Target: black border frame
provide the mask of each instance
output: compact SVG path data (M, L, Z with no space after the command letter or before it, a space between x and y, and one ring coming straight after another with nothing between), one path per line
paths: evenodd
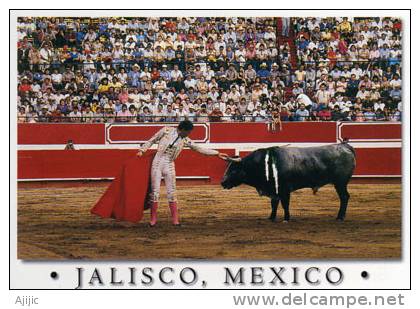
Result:
M218 290L223 291L246 291L250 290L267 291L318 291L316 290L339 291L412 291L412 261L411 238L412 225L411 214L411 165L410 163L409 176L409 206L410 212L409 225L409 255L410 259L409 266L409 275L410 287L402 289L401 288L391 289L362 289L338 288L334 289L312 288L305 289L301 288L292 289L288 288L274 288L270 289L266 288L261 289L255 288L228 288L224 289L218 288L165 288L161 289L155 288L130 289L122 288L112 288L108 289L104 288L96 289L43 289L39 288L33 289L25 289L11 288L11 263L10 259L11 245L10 237L11 209L11 187L9 182L9 249L8 253L9 267L9 291L37 291L41 290L60 291L88 290L99 291L103 290L112 291L123 291L130 290L134 291L149 290L169 290L192 291L198 290L201 291L205 290L212 291ZM411 28L411 9L348 9L272 9L220 9L224 11L286 11L375 11L379 10L384 11L409 11L409 21L410 33L409 37L410 45L409 52L410 50L409 82L410 88L409 95L410 107L411 105ZM35 11L87 11L93 9L9 9L9 77L11 72L11 57L10 53L11 41L11 11L24 11L28 10ZM219 9L94 9L97 11L125 11L127 10L140 11L215 11ZM11 173L10 163L11 161L10 155L11 151L11 124L9 120L9 179L10 181ZM411 112L408 119L410 119L409 132L410 145L409 152L409 159L411 163ZM11 80L9 79L9 119L11 114L11 108L10 104L11 98ZM404 170L402 173L404 180Z

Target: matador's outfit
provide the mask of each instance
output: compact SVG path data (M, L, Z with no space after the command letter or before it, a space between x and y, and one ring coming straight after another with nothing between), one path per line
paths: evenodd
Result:
M167 190L167 193L173 224L179 224L178 215L176 193L176 180L174 160L176 159L185 146L205 155L219 155L218 151L202 147L196 144L188 137L182 137L179 135L176 127L165 127L160 130L148 141L140 147L140 150L144 152L150 148L153 144L158 143L157 153L156 153L152 163L151 178L151 199L153 202L151 209L151 225L155 225L157 221L157 212L161 180L163 176Z

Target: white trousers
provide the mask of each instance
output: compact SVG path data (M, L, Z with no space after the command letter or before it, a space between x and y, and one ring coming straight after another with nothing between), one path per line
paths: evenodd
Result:
M152 195L151 197L154 202L158 202L159 198L160 188L162 176L163 176L165 183L167 192L168 202L176 202L176 182L175 165L173 161L170 157L170 155L157 153L154 158L152 163L151 178L151 183Z

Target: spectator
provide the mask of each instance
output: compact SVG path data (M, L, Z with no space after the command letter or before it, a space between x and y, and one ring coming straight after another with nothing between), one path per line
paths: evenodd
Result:
M319 120L327 121L331 120L332 116L331 112L328 106L323 106L319 112L318 111L317 116L321 119Z
M301 120L303 112L296 106L302 103L313 119L329 120L328 116L319 117L332 107L331 120L340 119L339 113L347 113L354 119L370 111L381 115L377 119L391 119L393 111L399 114L394 119L401 119L402 82L401 77L401 24L398 19L384 18L283 18L281 23L275 18L140 18L75 18L18 18L18 109L21 122L26 111L27 121L71 121L78 122L82 120L111 122L122 119L126 121L151 121L155 113L165 113L165 120L173 120L181 117L193 117L205 121L218 108L221 113L235 120L269 120L280 107L279 118ZM276 33L278 24L283 24L282 35L291 35L296 32L295 42L277 40ZM385 117L385 108L389 109L390 117Z
M75 150L75 149L74 145L73 140L68 140L64 149L65 150Z
M309 111L306 109L304 104L300 104L299 107L299 108L295 113L295 117L297 121L307 121L309 116Z
M331 120L334 121L339 121L343 119L344 118L342 113L341 113L339 105L334 105L334 107L332 111L331 112Z
M214 109L212 111L209 115L209 120L214 122L218 122L221 121L223 116L224 116L222 110L221 112L219 104L215 104Z
M364 115L365 122L366 121L372 121L376 120L376 116L375 112L373 112L371 107L367 107L366 110L363 115Z

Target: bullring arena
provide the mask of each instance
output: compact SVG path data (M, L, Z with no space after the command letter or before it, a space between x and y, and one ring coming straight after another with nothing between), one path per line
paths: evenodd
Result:
M102 260L183 259L266 260L291 259L401 259L402 165L402 130L403 102L402 85L403 22L400 18L388 17L114 17L33 17L15 18L17 55L17 80L16 117L17 122L18 242L18 258L26 260L98 259ZM243 157L256 149L274 146L295 147L319 146L349 141L356 153L356 167L348 189L351 196L345 222L335 221L340 201L331 185L322 187L315 196L309 188L292 193L290 223L283 223L281 206L277 222L269 222L270 201L245 185L225 191L220 185L227 163L216 156L205 156L186 148L175 161L181 226L172 226L166 200L165 187L161 188L158 226L148 228L149 210L140 223L132 224L92 216L89 212L118 173L126 160L135 156L139 147L164 126L175 126L182 119L189 119L195 124L190 139L200 146Z
M273 223L267 219L270 209L268 199L259 197L255 190L248 187L242 187L233 191L224 191L217 185L191 186L179 186L180 217L183 225L178 228L171 226L169 212L164 195L162 199L158 226L152 229L147 225L148 215L141 224L126 224L94 217L89 212L90 208L105 190L105 185L98 185L60 188L50 186L19 188L19 206L18 255L20 259L129 259L261 259L362 259L398 259L401 253L401 222L400 213L401 184L353 184L348 188L352 195L346 221L336 223L335 218L339 202L334 189L330 186L320 190L315 198L309 189L296 192L291 201L292 221L286 224L279 220Z
M351 195L346 221L335 222L339 201L333 186L324 186L315 196L309 188L292 193L291 208L292 222L282 223L282 208L276 223L267 220L270 210L269 198L259 197L255 189L244 185L230 190L223 190L219 183L226 165L221 159L206 157L185 149L176 162L178 181L178 196L182 226L178 228L171 226L164 186L162 190L158 227L148 228L149 212L139 224L124 223L92 216L89 211L111 182L105 178L111 178L118 170L120 162L136 153L135 149L125 149L121 139L131 139L129 131L143 141L142 133L149 135L160 127L153 125L101 125L101 134L84 135L86 124L62 124L56 125L40 124L19 125L19 144L38 143L36 147L49 150L18 150L18 157L18 258L23 259L254 259L347 259L351 258L374 259L398 259L401 255L401 216L400 143L396 141L401 133L400 124L340 124L326 123L284 124L281 132L274 133L267 130L266 124L233 124L209 123L197 126L194 138L231 154L245 155L255 136L251 134L241 137L241 144L231 143L231 139L238 139L236 130L248 130L257 134L260 141L266 141L268 145L289 143L301 138L294 125L317 134L304 134L307 143L293 143L303 147L314 143L322 134L325 143L339 140L341 134L364 141L355 143L357 156L357 168L349 189ZM61 150L65 145L55 145L62 135L70 132L78 150ZM83 144L99 143L102 137L104 145L101 149L84 149ZM231 126L228 135L225 126ZM238 149L225 147L237 145ZM363 138L363 132L371 132Z

